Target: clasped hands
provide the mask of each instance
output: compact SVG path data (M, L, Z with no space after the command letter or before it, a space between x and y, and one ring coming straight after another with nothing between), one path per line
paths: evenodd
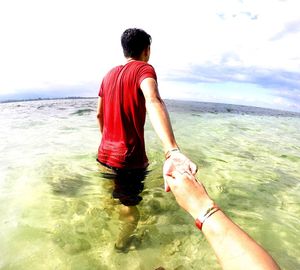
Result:
M197 165L194 163L188 158L183 154L181 152L177 151L177 152L172 153L166 160L163 167L163 174L165 187L165 191L168 192L170 191L170 187L168 183L168 179L173 178L174 178L174 174L178 173L182 174L186 173L190 175L195 175L197 171Z
M178 151L173 153L166 160L163 167L163 173L165 189L166 192L172 191L179 205L188 212L195 218L199 215L199 212L206 210L208 206L212 204L212 201L208 195L202 183L197 181L195 177L197 170L197 165L190 160L185 155Z

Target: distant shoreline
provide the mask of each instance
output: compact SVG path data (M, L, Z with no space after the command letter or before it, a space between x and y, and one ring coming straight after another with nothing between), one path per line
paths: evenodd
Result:
M75 96L73 97L65 97L49 98L38 98L22 99L14 99L0 100L0 103L8 103L19 102L36 101L53 100L62 100L67 99L65 100L74 99L95 99L98 97L81 97Z
M164 99L168 108L173 112L176 111L176 112L185 111L185 107L188 102L189 108L196 113L198 112L221 113L241 114L256 115L284 116L286 117L290 116L295 117L300 117L300 112L291 111L269 108L260 107L254 106L233 104L212 102L196 101L186 100ZM72 97L68 97L46 98L42 98L20 99L15 99L1 100L0 104L10 103L25 102L45 101L58 100L73 100L96 99L99 97L83 97L76 96Z

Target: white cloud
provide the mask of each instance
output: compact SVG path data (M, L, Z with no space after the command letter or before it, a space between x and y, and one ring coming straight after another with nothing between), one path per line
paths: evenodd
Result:
M104 73L112 66L122 62L122 53L120 45L120 34L128 27L142 27L152 35L153 41L151 62L156 68L160 79L162 79L171 73L188 73L192 65L223 65L231 67L250 67L274 69L298 72L300 67L299 33L297 24L300 20L298 0L277 1L273 0L226 0L191 0L187 1L177 0L152 1L132 0L125 1L119 0L102 1L94 0L11 0L0 2L0 31L1 35L0 54L0 95L19 92L23 89L49 89L59 86L73 86L99 82ZM246 74L234 74L240 82ZM216 82L212 76L211 82Z
M119 53L107 53L113 51L119 52L119 33L115 34L113 27L105 28L105 23L109 26L110 20L109 15L101 7L100 2L93 1L86 5L83 1L29 1L11 1L1 2L0 11L1 34L3 35L0 54L1 58L0 70L2 75L0 89L11 91L16 89L42 87L60 84L71 84L96 79L99 75L99 69L108 67L111 62L117 62L114 58ZM112 35L108 32L112 30Z

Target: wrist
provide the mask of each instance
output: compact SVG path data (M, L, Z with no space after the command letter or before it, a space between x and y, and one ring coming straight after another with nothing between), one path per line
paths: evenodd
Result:
M194 219L198 218L199 216L199 215L203 214L204 215L208 209L214 205L214 201L212 200L207 196L207 199L205 195L205 198L201 199L200 201L198 197L197 200L193 203L191 204L192 206L188 211Z
M165 158L166 160L171 157L172 154L178 152L176 153L180 152L179 148L173 148L169 150L165 153Z
M221 209L213 202L211 204L203 213L202 209L197 216L195 220L195 224L201 231L202 229L202 227L205 221L218 211Z

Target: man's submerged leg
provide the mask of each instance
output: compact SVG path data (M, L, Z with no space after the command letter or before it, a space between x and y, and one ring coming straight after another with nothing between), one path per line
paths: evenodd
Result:
M138 209L137 206L129 206L121 205L120 207L119 218L121 222L118 238L115 245L116 249L120 250L121 251L127 251L130 247L132 240L132 236L134 232L135 231L140 218L140 214Z
M140 218L140 214L137 206L142 199L139 195L142 191L144 187L144 183L143 182L147 172L138 170L140 171L131 172L122 175L118 175L115 180L115 188L113 192L113 197L119 199L121 203L120 207L119 218L121 222L119 235L115 245L116 249L121 251L126 252L131 248L135 248L136 246L140 244L140 241L133 235L137 227Z

